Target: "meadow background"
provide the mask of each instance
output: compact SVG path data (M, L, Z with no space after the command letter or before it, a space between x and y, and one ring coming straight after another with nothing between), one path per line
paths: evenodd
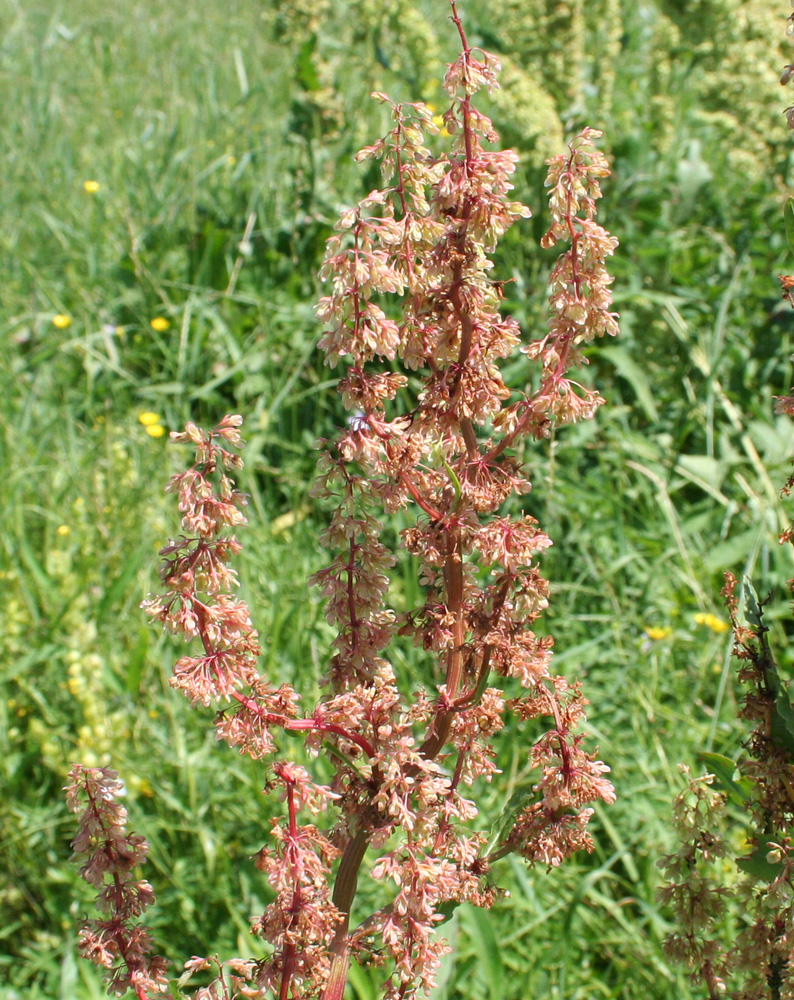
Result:
M188 456L163 433L191 419L213 423L227 412L243 413L248 444L242 486L252 497L242 578L264 643L264 668L276 683L287 678L310 699L332 637L305 577L324 563L316 540L327 516L309 497L318 440L344 420L333 377L315 352L319 261L337 213L377 183L351 155L383 132L385 122L370 89L443 107L439 78L456 51L445 0L128 0L0 0L0 145L0 835L0 999L92 1000L103 995L98 974L75 956L76 925L91 903L68 860L74 824L61 795L70 762L113 763L127 783L131 822L153 845L146 874L159 896L151 920L159 948L178 962L193 954L258 955L247 921L267 904L267 887L249 859L265 841L274 804L262 797L263 771L213 740L210 713L192 711L166 683L176 649L145 624L137 605L156 585L157 548L178 529L175 506L161 488ZM524 454L535 490L521 502L555 541L543 564L554 590L546 627L557 636L557 666L582 673L591 703L590 727L614 773L619 801L595 817L596 852L549 874L507 860L495 874L512 895L486 914L463 905L444 927L455 948L443 967L435 1000L696 997L661 951L668 918L655 901L657 858L671 847L670 803L682 784L677 765L709 749L736 755L743 739L720 592L722 571L751 574L760 593L778 587L774 633L785 674L791 671L785 586L793 559L775 540L788 515L778 497L794 451L791 420L773 414L772 398L791 386L794 316L780 304L776 274L792 268L781 215L793 167L778 73L788 60L784 0L466 0L461 8L471 40L504 57L503 89L488 105L505 140L522 154L517 193L535 217L512 230L499 251L499 277L508 279L506 307L533 337L542 329L551 256L536 245L546 226L543 160L584 124L600 128L615 172L605 186L600 219L622 242L613 266L622 337L593 347L585 374L608 400L593 423L568 428ZM503 780L482 793L485 816L495 816L526 774L526 734L512 733L498 747ZM350 999L377 1000L379 974L353 970ZM398 608L417 593L410 567L400 564L391 595ZM419 679L427 664L407 648L397 653L402 676ZM526 376L524 357L511 366L515 385Z

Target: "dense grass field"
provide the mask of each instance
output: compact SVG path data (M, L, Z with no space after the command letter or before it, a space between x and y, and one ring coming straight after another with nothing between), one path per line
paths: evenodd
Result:
M269 890L249 859L266 839L274 804L262 797L263 770L214 742L210 713L191 710L167 683L176 648L147 626L137 605L156 585L157 549L178 530L177 511L161 487L187 457L164 433L191 419L213 423L228 411L244 414L247 443L242 486L252 499L242 576L264 644L264 669L276 682L288 678L310 701L332 637L305 578L324 563L316 540L328 514L310 498L317 442L344 419L333 376L315 353L319 261L338 210L376 184L351 154L385 127L370 89L442 106L439 80L455 49L444 0L225 0L194 3L8 0L0 4L3 183L0 195L0 906L0 999L91 1000L104 994L97 974L75 956L76 927L91 901L69 861L73 824L61 792L70 762L112 763L127 783L131 823L152 842L147 875L158 895L151 922L159 948L178 963L194 954L259 955L247 924L267 903ZM506 88L490 109L502 133L523 157L518 193L535 218L504 241L499 261L510 311L533 337L543 326L550 255L536 245L546 221L542 162L584 123L601 128L615 174L605 185L602 219L622 243L613 267L622 338L595 347L584 375L608 400L593 422L568 428L523 455L535 488L523 504L555 541L543 564L554 594L545 625L555 635L557 667L583 677L601 755L612 767L619 801L595 817L596 852L549 874L507 861L495 876L511 894L488 913L462 906L444 928L454 946L433 998L668 999L697 996L661 950L669 919L656 902L657 858L672 845L669 820L683 762L698 770L701 750L738 753L743 736L720 589L723 570L751 575L760 593L777 587L773 632L784 671L792 671L785 583L793 573L791 551L776 544L789 515L778 495L794 454L793 423L773 413L772 397L791 386L794 321L779 301L776 274L792 268L781 217L792 166L779 77L787 9L764 2L466 1L462 9L473 41L505 55ZM498 745L503 777L484 792L483 812L493 818L527 775L525 734L512 732ZM379 973L354 969L349 997L377 1000ZM411 567L401 562L391 588L397 607L417 593ZM397 669L418 678L427 665L415 650L399 650Z

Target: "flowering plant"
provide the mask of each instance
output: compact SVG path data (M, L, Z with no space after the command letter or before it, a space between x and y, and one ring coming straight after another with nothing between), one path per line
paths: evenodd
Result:
M550 329L521 348L519 324L498 311L503 284L489 276L497 240L529 210L509 197L516 154L486 147L498 139L491 122L472 102L477 90L497 87L498 59L469 46L454 0L449 1L462 52L447 70L444 85L452 102L442 121L452 149L434 156L426 138L441 131L425 104L393 104L384 93L372 96L391 110L392 129L357 158L381 158L384 185L343 215L330 239L322 275L332 286L317 308L326 329L320 342L329 363L348 362L338 388L352 416L337 440L325 442L315 494L335 508L322 542L337 554L314 578L336 632L322 699L306 714L292 685L274 686L256 670L259 645L247 606L233 595L237 580L230 563L241 545L230 532L243 523L246 498L235 488L241 417L228 415L209 433L192 424L172 438L195 446L196 463L167 486L178 495L184 535L162 549L164 594L143 602L148 614L172 632L201 641L201 651L178 659L171 683L196 704L223 706L215 722L217 737L257 760L278 755L278 731L303 732L308 754L326 755L334 777L318 784L303 766L274 756L267 785L281 790L287 811L256 860L276 894L253 928L272 948L259 963L235 962L196 997L260 996L342 998L350 959L387 965L384 997L396 1000L430 988L446 943L434 933L444 904L491 905L498 893L489 875L494 862L512 852L551 868L592 843L587 828L594 801L615 799L605 765L587 750L581 729L586 703L577 684L551 672L551 637L537 635L532 626L548 604L549 588L537 560L550 541L533 517L500 512L509 497L531 489L514 451L525 437L545 438L553 427L590 417L603 399L568 375L588 340L617 332L605 263L617 243L594 219L606 162L593 143L600 133L587 128L548 167L552 222L542 244L566 246L550 276ZM501 818L494 839L472 827L479 809L463 790L498 774L492 742L509 714L519 720L546 719L546 728L528 751L538 780ZM416 562L424 603L399 615L386 604L394 556L382 541L382 513L416 512L400 539ZM439 665L440 681L409 693L401 690L386 650L395 635L408 637ZM391 884L391 901L351 928L351 909L364 856L373 851L372 879ZM534 386L509 389L499 364L519 350L538 367ZM111 775L77 769L73 797L91 781L113 792ZM325 833L302 816L331 814ZM194 959L188 970L211 967L210 959ZM159 965L143 988L158 989Z
M790 833L794 816L794 788L790 779L794 762L794 708L780 676L767 637L763 606L747 578L743 582L746 624L740 621L736 578L727 572L723 591L733 627L733 651L740 663L739 680L747 686L739 716L751 725L751 733L743 745L747 755L737 761L714 752L700 755L712 773L689 779L674 805L674 822L680 841L677 851L659 860L666 879L659 896L673 908L674 927L665 944L670 955L689 969L694 980L703 982L710 1000L728 995L739 1000L778 1000L791 994L794 977L791 960L794 937L794 882L794 844ZM744 853L737 858L734 833L739 833Z
M712 752L699 755L712 773L691 779L686 767L687 785L674 803L674 820L680 843L676 851L658 861L666 879L659 896L673 909L674 927L665 944L670 955L688 968L694 980L704 985L710 1000L729 995L736 1000L780 1000L794 993L794 781L794 708L787 684L780 677L777 660L769 643L765 609L772 595L760 601L748 577L742 580L743 617L739 612L738 581L732 573L726 573L723 595L731 620L734 656L739 662L738 679L746 688L738 716L751 730L742 746L746 753L737 760ZM794 254L794 199L789 198L784 214L789 248ZM775 412L794 415L794 394L775 398ZM783 298L794 306L794 275L780 275ZM794 542L794 524L780 533L780 543ZM784 67L780 83L785 86L794 75L794 64ZM783 486L782 496L789 496L794 486L794 473ZM794 107L786 110L787 125L794 130ZM736 858L736 833L746 853ZM794 13L788 16L788 34L794 33Z

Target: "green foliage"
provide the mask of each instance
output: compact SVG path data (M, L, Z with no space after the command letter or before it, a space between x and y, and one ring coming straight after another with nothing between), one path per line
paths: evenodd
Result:
M157 549L177 524L161 486L182 460L137 422L140 412L155 411L169 428L235 411L246 415L246 490L252 498L244 581L265 646L265 670L311 695L330 633L304 579L323 562L315 541L325 517L309 499L315 442L344 417L315 351L317 267L337 209L377 183L350 160L353 150L382 132L381 109L364 98L370 88L441 104L437 81L453 47L444 3L422 2L127 4L30 0L7 5L1 81L5 170L0 216L4 307L0 321L0 581L0 908L0 999L102 996L95 973L75 960L75 924L88 902L68 861L71 824L60 795L70 760L112 762L128 783L131 824L153 843L148 877L158 892L154 936L174 960L205 952L249 954L248 917L262 910L266 889L249 859L268 837L263 771L214 744L207 725L166 686L175 652L144 626L136 605L153 584ZM774 275L789 264L791 211L781 223L779 194L788 169L777 74L784 16L763 3L469 3L470 38L505 53L507 86L490 110L525 159L519 194L537 218L505 241L500 264L508 308L533 337L542 329L549 256L533 241L545 228L540 162L583 119L607 130L615 170L602 203L606 226L621 239L615 287L623 338L594 350L586 373L608 400L594 424L578 426L524 455L535 489L523 502L555 540L544 564L555 593L547 624L558 637L557 662L585 666L591 718L621 797L598 815L597 853L558 873L530 872L509 862L494 875L512 894L487 915L460 906L443 926L456 948L444 966L437 997L687 998L690 990L662 954L667 917L655 904L656 859L669 843L668 816L680 759L692 764L700 749L734 759L740 739L717 591L724 568L753 575L762 593L791 577L791 555L775 544L783 519L776 491L792 455L792 421L772 415L771 398L791 385L792 317L778 306ZM485 813L494 823L530 778L523 741L505 737L498 749L508 791L483 790ZM364 969L352 977L351 997L377 997L378 971ZM401 670L418 672L420 652L405 648ZM417 584L397 567L395 599ZM769 622L784 651L786 625Z

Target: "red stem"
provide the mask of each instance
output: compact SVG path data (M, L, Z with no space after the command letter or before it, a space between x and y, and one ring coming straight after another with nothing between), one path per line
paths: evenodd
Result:
M288 1000L289 992L295 968L296 948L294 941L287 941L284 946L282 954L282 975L279 993L279 1000ZM294 782L287 782L287 791L290 840L294 843L297 833L296 810L294 798ZM296 870L293 863L293 897L290 909L293 914L299 910L300 904L300 886Z
M280 725L283 729L293 731L308 731L333 733L355 744L370 758L374 757L376 752L372 744L364 736L347 730L337 724L320 721L312 718L296 719L288 719L266 712L251 698L237 691L232 691L229 696L258 717L270 723ZM214 656L218 651L214 649L207 635L205 625L205 606L194 593L185 595L191 602L196 613L199 633L204 649L208 656ZM221 677L220 671L215 664L213 668L216 678L220 683Z

